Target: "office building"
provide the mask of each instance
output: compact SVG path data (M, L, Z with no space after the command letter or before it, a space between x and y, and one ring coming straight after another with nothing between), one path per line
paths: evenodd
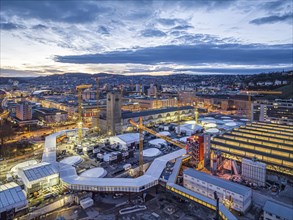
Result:
M18 103L16 107L16 118L22 121L27 121L32 119L32 106L29 102L23 101L22 101Z
M211 147L212 153L221 152L222 157L235 160L241 162L242 158L250 159L255 157L260 162L265 163L268 170L293 176L293 169L292 171L293 163L293 126L283 125L261 122L253 122L232 130L232 131L225 133L221 136L213 137L211 141Z
M51 124L58 123L66 122L68 119L68 115L66 111L61 110L53 108L39 108L34 110L34 117L43 122L47 124Z
M284 124L293 125L293 101L292 99L288 100L277 99L273 101L264 100L262 101L255 101L252 105L252 110L253 114L251 115L252 117L252 121L269 122L280 124Z
M241 173L241 177L246 180L256 184L259 186L265 186L266 176L266 164L259 162L258 162L254 160L250 160L243 158L242 160L242 164L241 168L242 172Z
M48 189L53 186L58 184L59 182L59 173L57 167L53 164L45 162L29 166L22 168L19 169L19 174L24 184L26 193L29 194L36 192L43 189Z
M220 202L226 206L244 214L251 205L252 197L252 191L250 188L228 181L219 178L190 168L183 171L183 183L184 187L205 196L209 198L214 199L214 192L216 192L219 198Z

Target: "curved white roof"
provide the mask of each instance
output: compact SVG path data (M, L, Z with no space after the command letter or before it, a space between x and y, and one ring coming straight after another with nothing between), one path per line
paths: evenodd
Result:
M209 133L218 133L219 131L219 129L215 128L209 128L211 129L207 129L206 132Z
M233 122L233 119L224 119L223 122Z
M62 163L74 166L75 165L77 165L83 161L83 159L79 156L70 156L72 157L68 157L61 160L60 163Z
M212 120L216 118L213 117L204 117L205 120Z
M161 151L159 149L155 148L148 148L150 149L143 150L143 156L146 157L153 157L157 156L161 154Z
M170 136L171 135L170 132L166 131L162 131L162 132L157 133L164 136Z
M230 119L232 117L227 116L223 116L220 118L225 119Z
M41 94L41 93L50 91L52 90L39 90L35 91L31 94L36 95Z
M81 177L85 177L98 178L102 178L106 176L107 174L107 172L104 168L100 167L96 167L98 168L93 168L85 171L80 174Z
M167 142L165 140L158 138L156 139L150 140L148 143L151 145L158 146L162 144L166 144Z
M30 160L20 163L13 167L11 169L12 174L17 175L18 173L18 169L33 165L37 164L38 162L35 160Z
M250 119L243 118L239 120L242 121L248 122L249 120Z
M204 127L209 128L213 128L217 127L217 124L215 123L208 123L204 125Z
M228 122L224 124L227 126L232 127L237 126L237 123L235 122Z

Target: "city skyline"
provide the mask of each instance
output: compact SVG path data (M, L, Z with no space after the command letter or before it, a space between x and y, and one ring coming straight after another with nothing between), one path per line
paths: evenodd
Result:
M222 74L249 74L292 69L292 1L212 1L173 1L169 3L165 1L60 1L8 1L2 0L0 14L1 22L1 76L36 76L72 72L96 73L139 74L162 75L178 73L201 74L217 73Z

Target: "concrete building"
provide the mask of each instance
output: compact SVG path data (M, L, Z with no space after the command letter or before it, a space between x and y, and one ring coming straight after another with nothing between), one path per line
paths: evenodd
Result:
M47 189L59 183L59 173L57 167L50 163L44 162L41 163L22 168L19 169L19 174L25 186L25 190L27 194L30 194L43 189Z
M267 200L263 209L264 211L264 220L292 220L293 218L293 206L290 206L286 204L274 201L268 200Z
M255 101L252 105L252 110L253 114L251 116L251 121L270 122L280 124L284 124L293 125L293 99L287 100L275 99L277 100L271 101L266 100L260 101Z
M13 182L8 183L3 185L0 185L0 219L7 220L14 219L14 217L15 213L27 207L27 202L25 193L21 188L20 186Z
M114 135L117 133L121 132L121 125L119 128L119 123L121 123L121 108L122 98L121 93L117 91L114 91L107 94L107 110L106 114L107 130L108 133ZM118 124L118 126L115 125Z
M27 121L32 119L32 105L30 103L25 101L23 101L19 102L16 106L16 115L17 119L21 120L22 121Z
M46 122L44 123L49 124L65 122L68 120L68 113L65 111L53 108L39 108L34 110L34 114L35 118L36 118L41 121Z
M242 178L248 181L255 183L259 186L265 186L266 176L266 164L252 160L249 160L244 158L242 159L242 163L241 170L242 170L241 174Z
M146 109L150 110L151 109L155 109L167 107L173 107L178 106L178 102L177 98L170 98L166 99L162 98L158 99L152 98L141 97L143 98L135 98L130 100L133 102L138 103L141 109Z
M214 199L214 192L216 192L219 198L221 203L230 208L242 213L245 213L251 204L252 198L252 191L250 188L228 181L219 178L190 168L183 171L183 183L184 187L205 196L209 198Z
M157 98L158 94L157 93L157 86L156 86L153 84L151 84L149 89L147 90L147 94L150 98L151 97Z
M211 143L211 148L212 152L221 152L222 157L235 160L241 162L242 158L250 159L255 157L257 160L266 164L266 168L272 171L282 173L293 176L293 169L292 171L293 163L292 161L293 155L292 151L293 147L293 126L283 125L261 122L246 123L246 126L240 126L239 128L235 128L231 131L223 134L223 135L212 138Z

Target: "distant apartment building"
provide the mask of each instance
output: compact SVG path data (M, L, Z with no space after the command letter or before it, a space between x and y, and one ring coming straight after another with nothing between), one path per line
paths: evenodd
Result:
M195 99L195 92L193 91L182 91L178 92L178 99L180 103L180 104L185 105L192 105Z
M277 99L273 101L265 100L259 101L255 101L252 105L252 121L269 122L280 124L284 124L293 125L293 101L292 99L288 100L282 99Z
M154 97L157 98L157 94L158 96L157 91L157 86L156 86L153 84L152 83L150 87L147 91L147 95L150 97Z
M46 122L44 123L49 124L65 122L68 120L68 113L65 111L53 108L39 108L34 110L34 114L35 118L36 118L41 121Z
M28 102L24 101L20 101L22 102L17 103L16 108L16 118L22 121L28 121L32 119L32 105Z

